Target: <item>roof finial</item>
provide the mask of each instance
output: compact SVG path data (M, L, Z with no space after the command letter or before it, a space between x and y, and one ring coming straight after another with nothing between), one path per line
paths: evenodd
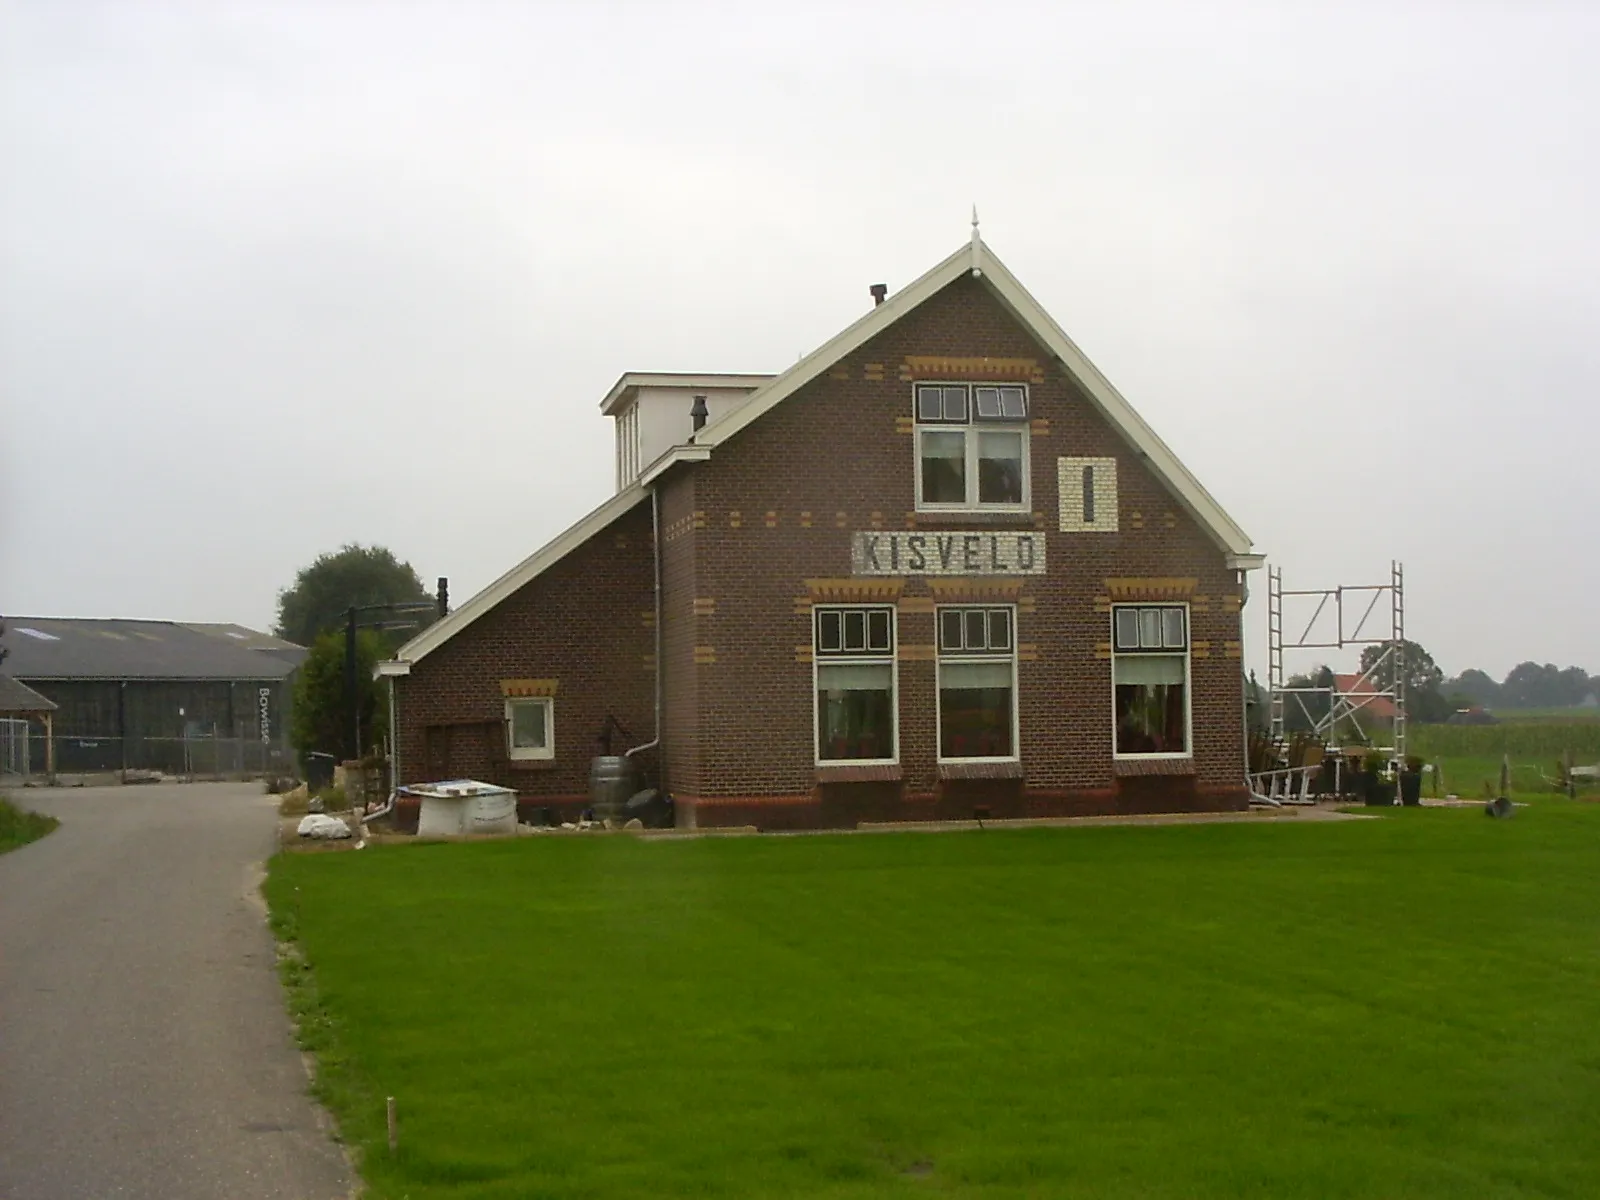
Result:
M971 261L970 266L971 272L975 277L982 274L981 260L982 254L978 214L975 202L972 207Z

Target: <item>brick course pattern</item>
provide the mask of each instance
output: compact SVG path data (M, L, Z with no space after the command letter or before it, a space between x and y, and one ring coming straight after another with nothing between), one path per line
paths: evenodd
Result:
M963 276L719 447L709 461L676 468L660 481L663 726L658 778L677 801L680 825L745 824L779 828L853 825L857 820L1228 809L1245 807L1239 580L1219 549L1099 413L1094 404L978 281ZM654 629L639 618L653 609L649 500L422 660L400 684L402 762L408 778L474 775L519 788L526 798L577 802L586 784L591 734L609 711L645 737L652 730ZM1027 381L1029 387L1031 512L977 515L915 512L912 382L925 378ZM815 766L810 604L844 600L858 591L898 606L899 766L856 772ZM941 770L936 760L935 604L956 602L1016 604L1020 766L1002 771ZM1113 760L1110 631L1112 593L1118 599L1175 599L1190 604L1193 759L1149 764ZM1045 541L1047 573L1004 578L861 577L851 557L855 534L877 530L989 534L1034 531ZM496 756L502 679L559 679L556 758L536 771ZM1059 528L1082 507L1082 465L1096 467L1093 528ZM1064 503L1061 480L1080 490Z
M614 744L614 753L654 737L654 579L651 506L649 498L412 666L412 674L395 680L401 782L468 777L516 789L523 814L545 806L568 818L586 805L589 765L605 718L612 715L633 734L632 744ZM516 762L508 758L504 714L506 694L534 690L554 692L555 758ZM642 766L653 773L657 769L653 752L646 752Z

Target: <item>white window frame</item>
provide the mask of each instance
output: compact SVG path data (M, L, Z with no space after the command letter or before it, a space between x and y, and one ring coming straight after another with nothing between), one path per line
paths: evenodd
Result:
M938 764L989 763L1020 763L1020 697L1019 690L1017 605L968 603L936 606L934 614L935 680L935 721L934 738ZM1011 645L1009 655L1011 670L1011 753L1007 755L948 757L943 754L942 715L943 672L946 664L991 663L1001 660L1001 655L993 653L975 654L947 654L941 649L940 622L945 611L954 610L968 611L974 609L990 610L1004 609L1010 612Z
M982 512L1027 513L1032 511L1031 480L1030 392L1027 385L1010 382L1005 383L920 380L912 384L913 444L915 480L915 510L927 512ZM978 501L979 436L983 432L1018 433L1021 443L1022 498L1017 503L983 502ZM925 501L923 497L923 460L921 445L926 432L961 432L964 436L964 472L968 498L959 503ZM920 414L918 389L923 387L961 387L967 391L967 421L923 422ZM978 419L976 408L976 390L990 387L1021 388L1025 412L1023 418Z
M504 710L505 739L508 758L514 761L528 761L551 760L555 755L554 701L552 697L515 697L505 699ZM545 716L545 745L541 747L516 747L513 740L513 708L519 705L538 705L543 707Z
M871 604L813 604L811 611L812 661L810 703L813 725L812 739L814 766L818 768L839 768L899 765L900 737L900 691L898 673L898 611L895 605ZM851 758L845 759L822 758L821 751L818 694L819 668L831 663L858 665L889 665L891 682L891 740L894 753L890 757L874 759ZM867 653L860 655L848 653L826 655L818 653L818 614L823 610L838 611L888 611L890 623L890 649L887 655Z
M1110 674L1110 734L1113 758L1119 761L1184 760L1193 759L1194 737L1192 712L1193 706L1192 647L1193 642L1192 617L1189 603L1155 602L1114 603L1110 612L1111 669ZM1120 657L1178 657L1178 649L1118 650L1116 623L1118 611L1128 609L1180 609L1184 615L1184 643L1181 653L1183 659L1185 712L1184 751L1124 753L1117 750L1116 660Z

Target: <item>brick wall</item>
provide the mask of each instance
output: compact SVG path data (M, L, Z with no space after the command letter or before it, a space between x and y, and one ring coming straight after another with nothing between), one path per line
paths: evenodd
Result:
M577 810L585 800L596 735L608 715L615 716L634 736L613 743L614 753L654 736L654 578L651 505L648 498L413 666L411 675L396 680L402 783L453 777L473 777L517 789L524 809L549 805L565 815ZM547 761L510 761L505 751L503 680L554 680L555 758ZM654 753L639 756L646 772L655 773Z
M710 462L694 466L697 629L698 786L676 779L680 801L698 800L701 820L804 824L847 809L852 788L864 814L916 816L979 803L981 794L1016 812L1239 806L1242 802L1243 732L1236 578L1217 548L1051 358L978 282L965 276L718 449ZM899 602L900 787L860 784L819 790L814 762L808 580L851 576L850 539L855 530L1044 530L1049 574L1022 577L1018 605L1020 747L1026 782L940 780L936 757L933 588L926 579L906 578ZM916 357L987 356L1030 372L1031 514L966 518L914 513L914 447L909 425ZM1118 775L1112 759L1109 580L1191 580L1193 763L1187 775ZM1115 531L1062 533L1058 461L1061 457L1117 460ZM1105 525L1103 492L1094 524ZM687 619L675 601L673 621Z

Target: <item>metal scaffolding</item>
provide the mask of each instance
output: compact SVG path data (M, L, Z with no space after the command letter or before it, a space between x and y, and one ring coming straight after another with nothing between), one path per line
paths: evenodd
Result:
M1392 746L1372 745L1397 760L1405 757L1407 728L1405 677L1404 581L1402 564L1394 560L1388 584L1346 585L1320 589L1285 590L1280 567L1268 567L1268 676L1270 727L1273 738L1282 743L1290 701L1297 705L1311 727L1312 734L1336 749L1341 722L1348 722L1364 743L1369 742L1359 714L1380 699L1393 704ZM1336 686L1288 686L1284 652L1380 645L1382 652L1346 692ZM1297 636L1286 636L1284 598L1297 598L1296 608L1311 608L1311 615ZM1390 626L1385 634L1368 626L1387 595ZM1327 695L1327 711L1315 714L1304 699L1308 695Z

